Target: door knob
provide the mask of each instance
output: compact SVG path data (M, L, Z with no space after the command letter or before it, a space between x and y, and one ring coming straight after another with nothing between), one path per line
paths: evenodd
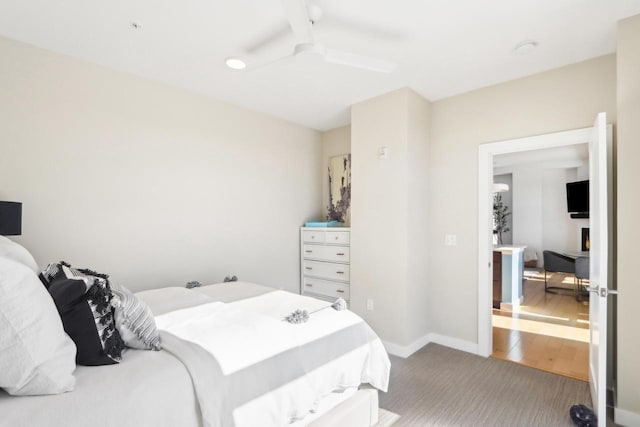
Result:
M599 294L601 297L605 298L609 295L617 295L620 293L616 290L612 290L605 288L600 288L599 286L591 287L590 286L586 287L587 291Z

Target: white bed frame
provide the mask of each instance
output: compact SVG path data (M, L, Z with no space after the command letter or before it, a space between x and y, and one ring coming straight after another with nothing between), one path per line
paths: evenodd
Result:
M309 424L308 427L340 427L344 426L357 427L371 427L378 423L378 390L368 386L361 388L352 396L343 402L337 405L328 412Z

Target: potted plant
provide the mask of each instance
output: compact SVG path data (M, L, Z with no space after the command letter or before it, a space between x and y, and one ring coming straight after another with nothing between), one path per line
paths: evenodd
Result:
M493 232L497 239L496 239L498 244L503 244L503 233L510 231L507 221L508 216L512 214L508 211L508 207L503 203L501 193L495 193L493 200Z

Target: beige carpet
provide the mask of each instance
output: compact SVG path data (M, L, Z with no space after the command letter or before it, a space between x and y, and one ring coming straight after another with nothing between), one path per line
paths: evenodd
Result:
M434 344L430 344L407 359L391 357L392 364L389 393L380 393L380 407L401 415L393 427L409 426L573 426L568 411L572 404L580 403L591 406L589 391L587 383L499 360L481 357Z

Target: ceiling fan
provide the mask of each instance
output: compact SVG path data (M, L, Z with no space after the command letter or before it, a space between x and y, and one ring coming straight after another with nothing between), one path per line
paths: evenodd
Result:
M325 62L336 64L377 72L386 73L391 73L398 65L392 62L345 51L328 48L315 40L313 32L313 25L314 21L309 17L309 10L305 0L282 0L282 2L287 19L295 37L296 42L292 54L286 56L248 69L253 70L298 57L302 55L313 55L321 57ZM317 14L321 13L316 6L315 13Z

